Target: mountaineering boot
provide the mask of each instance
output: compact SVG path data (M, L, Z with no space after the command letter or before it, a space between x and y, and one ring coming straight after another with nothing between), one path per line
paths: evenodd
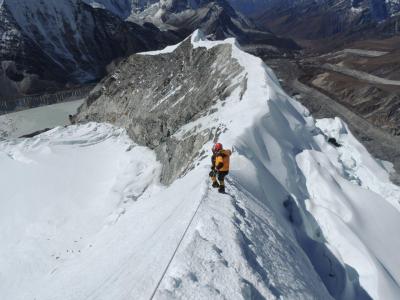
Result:
M219 188L220 186L218 182L216 181L215 180L212 184L212 187L215 188Z
M220 186L218 190L219 193L225 193L225 187L224 186Z

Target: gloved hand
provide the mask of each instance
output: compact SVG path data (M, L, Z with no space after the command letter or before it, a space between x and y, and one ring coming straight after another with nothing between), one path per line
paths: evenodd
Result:
M217 172L223 167L223 163L219 163L219 164L215 166L216 172Z
M215 177L216 176L216 172L215 169L212 169L209 174L209 177Z

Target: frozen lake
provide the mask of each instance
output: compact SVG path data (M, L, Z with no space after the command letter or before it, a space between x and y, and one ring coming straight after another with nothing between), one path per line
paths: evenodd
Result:
M38 107L3 115L0 116L0 137L7 138L14 138L47 128L51 128L69 124L68 114L76 114L78 107L85 101L82 99L73 101Z

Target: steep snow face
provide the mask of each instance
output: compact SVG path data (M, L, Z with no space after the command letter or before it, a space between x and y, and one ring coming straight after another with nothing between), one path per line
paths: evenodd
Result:
M241 190L247 190L254 198L276 204L284 202L295 226L301 226L315 244L308 241L297 231L295 235L333 297L343 299L362 297L368 294L375 299L396 299L400 294L398 269L400 264L396 251L400 244L400 239L392 237L391 229L400 227L400 188L390 183L388 172L368 154L366 150L358 143L344 125L330 124L323 121L316 124L330 137L334 136L346 146L337 150L326 142L324 136L319 134L305 108L285 95L272 72L257 59L243 54L234 46L231 54L245 69L248 85L241 102L225 106L220 112L218 124L226 124L227 131L221 134L219 141L236 148L238 155L237 163L239 170L232 171L232 176ZM249 112L254 109L253 118L239 118L243 111ZM197 127L208 123L207 118L196 122ZM199 41L198 47L210 45L209 43ZM382 213L377 213L379 207ZM311 158L308 153L314 154ZM327 243L323 244L325 238Z
M399 299L399 257L395 253L400 240L393 231L400 226L400 190L389 182L385 164L375 161L355 139L340 120L323 120L316 123L305 108L284 93L272 71L259 59L240 50L233 39L220 42L207 41L200 32L195 32L190 39L175 47L141 56L148 64L156 81L163 76L165 84L158 91L149 86L145 73L137 82L131 79L136 68L143 70L141 61L136 66L129 58L95 90L76 118L86 120L108 121L125 127L132 138L141 137L140 143L167 148L163 169L168 168L176 153L187 162L187 168L176 169L177 175L168 187L157 183L162 171L154 152L131 142L123 130L105 124L91 123L55 129L32 139L4 141L0 143L0 166L10 172L2 172L0 180L6 196L0 203L5 219L0 217L0 262L7 275L0 283L0 298L77 299L191 299L369 299ZM211 189L208 175L210 150L214 139L233 149L226 196ZM210 99L202 88L204 78L224 83L220 95ZM146 95L147 89L155 91L145 104L136 101L136 95ZM162 110L171 123L154 123ZM325 140L334 136L343 147L335 148ZM205 97L197 98L186 88L190 85ZM51 183L43 191L35 188L45 179ZM130 123L138 109L142 121ZM24 188L14 186L22 179L28 184ZM175 68L168 68L176 60L182 62ZM182 76L197 71L201 73L191 77ZM226 70L235 70L229 78ZM205 63L204 69L195 62Z
M149 103L136 102L136 93L147 95L147 75L126 85L125 72L132 75L141 64L136 65L128 60L98 88L103 92L88 100L87 107L82 108L79 118L111 121L126 127L131 136L155 148L167 172L173 168L176 175L184 178L173 182L171 186L182 186L197 181L197 186L203 186L207 180L208 159L205 155L213 145L210 139L219 140L228 148L234 149L227 196L220 196L208 189L202 192L203 197L191 208L194 213L199 202L199 213L194 214L194 220L166 270L156 294L161 299L187 298L194 294L207 298L216 298L219 293L228 298L265 297L336 299L366 298L397 299L400 295L398 267L400 262L394 252L399 246L399 238L386 237L386 231L400 226L399 203L400 189L389 182L389 175L383 164L376 162L356 140L341 122L320 121L316 125L306 109L284 93L272 71L257 58L242 52L233 40L214 42L206 41L199 31L190 38L191 48L185 43L162 51L142 54L153 67L159 64L153 73L159 75L166 69L169 78L161 93L155 92ZM208 80L218 83L224 78L226 91L217 96L204 94L200 99L211 99L196 106L184 80L179 80L191 67L202 73L201 57L207 57L207 76L198 80L190 80L208 88ZM132 123L114 117L121 109L134 120L137 109L140 113L141 119ZM176 69L167 67L170 61L186 61L181 55L191 60ZM187 166L172 167L176 155L187 160ZM326 141L328 137L336 137L343 147L336 149ZM153 124L158 112L167 114L156 119L166 120L160 127ZM229 78L224 72L236 64L235 71ZM205 92L195 84L195 95ZM382 207L383 214L374 214L378 206ZM145 104L152 112L145 112ZM151 131L157 127L164 130Z
M320 225L328 244L336 251L342 263L355 269L360 277L360 284L365 287L369 295L374 299L396 299L399 295L400 263L397 250L400 245L400 239L391 237L396 231L393 226L399 226L400 196L400 188L391 183L387 172L380 162L373 159L362 145L353 137L344 123L338 119L325 119L317 121L317 126L330 137L334 137L343 146L336 148L320 142L321 152L310 150L304 151L296 157L298 164L304 175L309 195L305 202L308 211L310 211Z

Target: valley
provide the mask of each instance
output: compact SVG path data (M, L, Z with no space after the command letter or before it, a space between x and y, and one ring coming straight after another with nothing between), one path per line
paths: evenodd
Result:
M265 59L266 64L272 67L282 81L284 89L309 109L315 118L339 116L349 125L355 135L367 148L376 157L393 163L398 174L393 173L393 180L399 184L400 158L400 88L397 79L400 74L398 68L399 61L397 57L398 48L383 47L382 41L364 41L364 45L371 46L359 49L350 48L323 54L319 56L310 55L299 56L294 59ZM374 43L381 46L371 47ZM364 46L359 43L353 46Z

